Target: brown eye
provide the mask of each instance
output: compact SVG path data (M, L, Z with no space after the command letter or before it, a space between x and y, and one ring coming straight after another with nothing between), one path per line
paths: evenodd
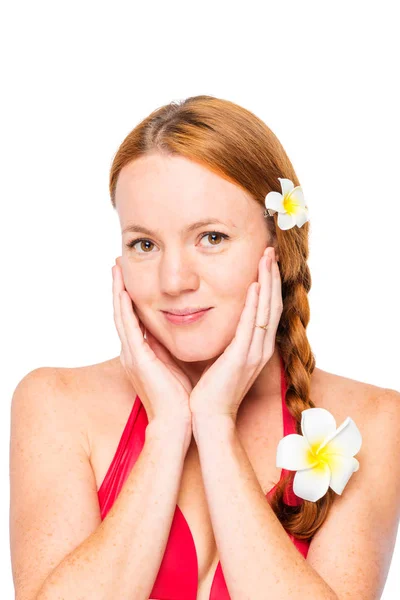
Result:
M206 237L212 238L211 237L215 238L214 239L210 246L217 246L222 244L217 242L218 238L229 239L229 236L225 234L218 232L206 232L202 237L202 239ZM215 239L216 237L217 239L216 241Z
M147 244L147 250L149 244L154 246L154 245L150 240L144 239L143 238L141 239L133 240L125 245L129 248L133 248L138 244L140 243L141 245L141 249L145 248ZM143 252L137 252L140 253L151 253L146 251L145 251Z

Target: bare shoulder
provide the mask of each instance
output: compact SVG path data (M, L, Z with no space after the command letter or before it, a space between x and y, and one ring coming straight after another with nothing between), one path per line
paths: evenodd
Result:
M50 410L56 413L60 421L67 421L71 433L75 432L80 443L89 457L91 452L90 434L95 416L104 420L117 413L121 397L127 397L128 391L130 399L134 393L131 384L128 380L118 357L103 362L79 367L40 367L33 370L23 377L17 386L18 392L29 389L31 398L37 396L43 410ZM14 398L23 397L23 393L14 393Z
M400 392L390 388L385 388L335 374L319 369L315 369L312 380L311 396L316 406L321 406L327 409L335 416L338 427L348 416L353 419L363 435L363 439L368 439L369 448L378 449L385 430L392 440L392 445L397 444L399 448L400 440Z
M70 383L74 380L72 372L74 369L51 367L38 367L25 375L19 382L14 391L12 403L12 412L19 418L29 418L28 413L46 414L52 423L62 423L75 438L85 452L88 450L87 439L85 432L85 426L82 420L82 412L78 398L73 392L73 387Z
M126 419L136 394L124 371L118 356L100 363L70 368L57 368L57 375L58 383L67 395L71 410L75 413L77 426L88 457L91 458L95 443L108 438L111 431L115 430L119 431Z

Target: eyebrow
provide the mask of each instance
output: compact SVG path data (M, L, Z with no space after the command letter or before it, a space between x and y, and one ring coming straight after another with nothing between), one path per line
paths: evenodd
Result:
M227 224L217 218L209 218L202 220L198 221L181 230L179 233L190 232L196 229L212 223L216 223L224 225ZM153 231L141 225L131 224L122 230L122 234L129 232L135 232L144 233L150 235L156 235L160 236L161 232L158 230ZM232 222L231 224L232 227L236 227Z

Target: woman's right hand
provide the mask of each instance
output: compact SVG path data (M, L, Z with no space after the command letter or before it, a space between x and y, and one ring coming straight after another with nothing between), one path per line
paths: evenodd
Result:
M192 388L190 380L175 362L169 351L147 330L145 340L143 334L145 328L135 313L132 300L126 290L121 267L117 264L112 268L113 276L113 292L114 320L121 343L120 361L137 394L145 408L149 423L155 419L172 425L179 422L190 429L190 438L192 430L191 412L189 406L189 399Z

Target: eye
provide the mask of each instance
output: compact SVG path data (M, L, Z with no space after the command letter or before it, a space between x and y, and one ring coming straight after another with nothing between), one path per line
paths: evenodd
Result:
M203 235L201 239L203 239L203 237L216 236L222 237L224 239L229 239L229 236L226 234L222 234L224 233L213 231L215 232L207 232L204 234ZM217 246L222 244L218 243L220 244L214 244L213 242L212 246Z
M140 242L145 243L152 244L152 242L151 241L144 238L141 238L133 240L125 245L129 248L134 248L134 246ZM147 252L143 252L144 253L149 253ZM139 252L139 253L143 253L141 252Z
M149 244L154 246L153 242L146 238L139 238L133 240L126 244L126 247L130 248L134 248L139 243L143 244L142 249L146 244L149 250ZM202 235L201 239L208 236L213 236L215 239L215 236L220 237L224 239L229 239L230 236L216 231L207 232ZM212 243L209 247L222 245L219 243ZM136 250L137 253L139 254L152 253L148 251L140 252Z

